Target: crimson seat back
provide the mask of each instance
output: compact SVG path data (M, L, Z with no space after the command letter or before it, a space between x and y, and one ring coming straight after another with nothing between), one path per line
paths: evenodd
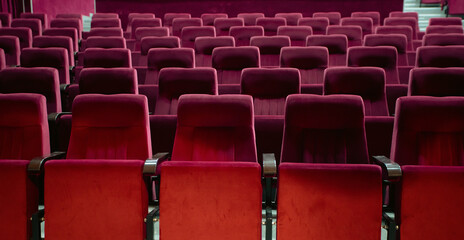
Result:
M307 46L322 46L327 48L329 52L329 67L336 66L346 66L347 62L346 57L348 46L348 39L346 35L339 34L327 35L307 36Z
M219 36L217 37L197 37L194 44L195 56L196 67L212 67L212 53L215 47L235 47L235 41L233 37L229 36Z
M280 67L287 67L296 68L299 70L301 77L301 84L322 84L323 80L323 76L324 70L328 67L329 61L329 53L327 47L311 46L309 47L286 47L282 48L280 56Z
M281 48L290 46L291 44L290 38L287 36L255 36L250 39L250 46L255 46L259 48L260 55L261 61L261 66L266 67L275 67L279 66L279 59Z
M313 18L320 17L325 17L329 19L329 24L332 25L340 25L341 18L341 14L338 12L314 12L312 16Z
M38 19L33 19L15 18L17 19L13 19L11 23L11 27L15 28L18 27L23 27L31 29L32 33L32 36L38 36L42 35L42 22Z
M66 36L71 38L73 42L73 50L78 51L79 49L79 39L81 38L78 34L77 30L74 28L67 27L65 28L49 28L44 30L42 35L45 36Z
M100 27L94 27L96 28L92 28L87 35L87 39L88 37L97 36L112 36L123 37L123 32L121 28L119 27L108 27L104 28Z
M363 41L362 34L363 36L362 28L359 26L328 26L327 29L327 35L340 34L346 35L348 40L348 47L357 46L362 46L363 44L362 39Z
M212 26L198 26L200 27L193 26L190 26L182 28L181 33L181 38L180 36L182 48L183 47L194 48L195 39L198 37L204 36L211 37L215 37L216 35L216 31L214 27Z
M308 26L280 26L277 31L277 35L287 36L290 38L291 42L291 46L305 46L306 44L306 37L312 35L312 28Z
M273 36L277 34L277 30L279 26L283 26L287 25L286 23L286 19L281 17L276 17L272 18L268 17L261 17L256 19L256 25L258 26L262 26L264 29L264 35L267 36Z
M352 47L348 49L347 60L348 61L347 65L353 67L362 67L366 66L379 67L385 69L386 79L386 84L399 84L399 79L397 63L398 56L397 49L391 46L376 46L374 47L362 46L360 47Z
M418 25L418 21L416 18L410 17L389 17L384 19L384 25L387 26L408 26L412 28L413 34L413 40L418 39L418 33L419 29Z
M91 28L121 28L121 20L118 18L95 18L97 19L92 19L91 24Z
M168 27L172 27L172 23L175 18L191 18L191 14L189 13L166 13L164 16L164 22L163 20L164 26Z
M433 25L431 26L427 26L426 31L426 35L428 34L432 34L436 33L439 34L452 33L463 34L464 32L464 30L462 26L452 25L448 25L444 26L440 25Z
M137 79L137 74L135 69L131 68L85 68L80 72L79 87L79 93L82 94L96 93L103 94L120 94L124 93L131 94L138 94Z
M74 18L56 18L58 19L53 19L50 23L50 27L53 28L75 28L77 31L78 35L78 39L82 39L82 32L83 30L82 19Z
M45 13L27 13L25 12L20 14L20 18L25 19L37 19L41 21L41 25L42 29L44 29L48 28L48 15Z
M398 57L398 63L397 61L398 66L408 66L408 55L407 57L408 42L407 37L402 34L373 34L365 36L364 41L364 46L392 46L397 49Z
M341 19L341 25L344 26L360 26L362 29L362 36L364 36L368 34L372 34L373 32L373 28L374 26L372 18L368 17L347 17Z
M23 49L20 57L21 67L50 67L54 68L58 70L59 76L60 84L70 84L69 69L69 59L67 50L63 48L49 47L51 48L29 48Z
M172 22L172 35L180 37L183 28L189 26L202 26L203 24L201 18L174 18Z
M290 26L297 26L298 22L299 19L303 18L303 17L302 13L292 12L294 13L276 13L275 16L277 18L285 18L286 20L286 24Z
M462 27L462 18L458 17L439 17L435 18L430 18L429 21L429 26L439 25L442 26L456 25Z
M464 67L464 46L424 46L417 49L416 58L416 67Z
M131 29L131 38L134 39L135 37L135 31L140 27L160 27L162 26L161 19L159 18L135 18L132 20Z
M454 33L455 34L451 33L447 34L426 34L423 38L423 46L431 46L436 45L434 46L460 45L464 45L464 34L460 33Z
M169 28L165 27L138 27L135 31L135 37L136 41L140 41L145 37L153 36L162 37L169 36Z
M0 28L0 36L15 36L19 38L21 51L23 48L27 48L32 47L32 32L30 28L22 27L4 27Z
M195 68L195 61L194 50L191 48L155 48L149 50L147 57L147 72L145 82L145 84L158 84L159 72L162 69L168 67Z
M153 19L155 18L155 14L151 13L129 13L128 16L127 21L127 25L126 30L128 33L132 33L133 32L132 30L133 26L132 26L134 19ZM135 35L130 35L133 36Z
M71 38L66 36L37 36L33 38L33 47L44 48L55 47L59 47L64 48L66 49L68 53L69 61L70 66L74 66L74 53L75 51L73 42Z
M214 23L216 19L226 19L228 18L228 14L226 13L202 13L200 17L202 20L204 26L214 26Z
M0 48L4 50L5 56L5 62L7 66L19 65L20 61L20 42L18 37L14 36L8 36L4 35L6 36L0 36Z
M367 17L372 19L374 28L380 25L380 13L376 11L367 11L363 12L353 12L351 13L351 17Z
M132 67L130 50L128 49L116 48L112 49L92 48L87 48L84 52L84 68L93 67L102 67L106 68L121 67Z
M402 34L406 36L408 44L407 47L408 52L413 50L412 41L413 43L413 32L412 27L408 26L380 26L376 28L376 34Z
M240 77L242 69L246 68L255 67L260 67L260 59L259 48L249 46L251 47L218 47L213 50L212 57L212 67L217 70L218 78L218 84L240 84Z
M88 37L86 41L86 48L103 48L107 49L112 48L127 48L126 44L126 40L122 37L111 36L105 37L95 36L91 36L93 37Z
M419 95L434 96L438 97L443 96L464 96L464 81L461 79L464 79L464 69L460 68L427 68L413 68L410 73L410 78L408 90L408 95Z
M255 26L256 24L256 19L259 18L263 18L265 17L264 13L240 13L236 15L239 18L243 18L245 26Z
M247 26L243 27L237 26L232 26L229 30L229 35L235 38L236 46L249 46L251 37L256 36L264 36L264 28L261 26Z
M93 13L92 19L108 19L106 18L112 19L116 19L114 18L118 19L119 18L119 14L117 13L95 13L94 15Z
M229 32L231 27L236 26L243 27L244 25L244 20L241 18L219 18L214 21L214 26L216 29L217 36L229 36Z
M0 14L0 19L2 27L10 27L10 26L12 19L11 13L7 13L3 12L1 13Z
M326 30L329 25L329 19L325 17L318 17L314 18L306 17L298 20L298 26L307 26L311 27L314 35L324 35L326 34Z

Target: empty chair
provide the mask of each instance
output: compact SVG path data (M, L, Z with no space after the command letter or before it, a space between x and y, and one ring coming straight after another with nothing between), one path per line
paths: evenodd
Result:
M44 29L48 28L48 15L45 13L34 13L24 12L20 14L20 18L29 19L38 19L40 20L42 25L42 29Z
M8 66L19 65L20 61L19 62L20 56L20 47L19 38L15 36L8 36L4 35L6 36L0 36L0 48L3 49L5 56L5 62L6 66Z
M408 96L418 95L433 96L439 97L448 96L464 96L464 69L460 68L433 68L425 67L423 68L413 68L410 73L410 79L408 89Z
M275 18L264 17L262 18L257 18L256 21L256 25L258 26L262 26L264 30L264 35L267 36L273 36L277 34L277 30L279 26L285 26L286 24L286 19L284 18L278 17L280 18L275 17Z
M177 110L179 97L184 94L204 94L217 95L218 93L216 70L211 68L169 68L161 69L159 73L159 90L154 113L156 115L177 115Z
M98 18L96 19L92 19L91 24L91 28L107 28L112 27L121 28L121 22L119 18Z
M405 35L401 34L373 34L365 36L364 41L364 46L392 46L396 48L398 53L398 60L397 62L398 66L408 66L407 47L408 41L407 43L407 38Z
M129 13L128 16L127 23L126 32L131 33L132 33L132 28L133 20L136 19L153 19L155 18L155 14L151 13ZM133 36L132 34L131 36Z
M131 57L130 50L126 49L118 48L111 49L93 48L89 48L84 51L84 62L83 66L86 68L91 67L102 67L106 68L123 67L132 67L131 62Z
M455 34L451 33L449 34L426 34L423 38L423 46L438 46L457 45L464 45L464 34Z
M339 94L349 94L358 95L362 97L364 104L364 108L365 116L389 116L388 108L385 89L385 72L382 68L374 67L342 67L338 68L330 68L325 71L324 78L324 95Z
M259 48L260 55L261 61L261 66L266 67L275 67L279 66L279 58L280 52L282 47L291 46L290 38L287 36L255 36L250 39L250 46L255 46Z
M135 39L135 34L136 30L140 27L161 27L161 19L157 18L136 18L132 20L131 27L131 35L130 35L132 39Z
M118 27L114 27L102 28L98 27L100 28L92 28L85 37L85 39L89 37L96 36L116 36L123 37L123 33L122 29Z
M279 166L278 189L277 238L282 240L291 239L337 239L341 238L350 239L377 239L381 237L378 227L381 223L382 173L380 166L362 164L358 165L336 164L315 164L293 163L284 163ZM362 189L362 194L355 194L350 187L357 189ZM337 218L338 214L342 214L345 218ZM305 142L301 144L311 144ZM332 227L337 224L337 228ZM351 234L346 235L347 231Z
M65 28L49 28L44 30L42 35L45 36L66 36L71 38L73 43L73 50L75 50L77 52L79 49L79 39L78 31L74 28L67 27Z
M425 46L417 48L416 67L464 67L464 46Z
M165 13L163 21L165 27L172 27L172 23L175 18L191 18L191 14L189 13Z
M327 26L329 26L329 19L325 17L318 17L314 18L302 18L298 20L298 25L301 26L307 26L311 27L314 35L325 35L326 33Z
M386 84L399 84L399 77L397 63L397 51L395 47L389 46L378 46L372 47L362 46L360 47L352 47L348 49L347 58L347 66L356 67L362 67L366 66L379 67L385 69L386 80Z
M29 19L15 18L17 19L13 19L11 23L11 27L15 28L18 27L25 27L31 29L32 32L32 36L38 36L42 35L42 24L40 20L38 19Z
M152 48L179 48L180 46L180 40L178 37L172 36L166 36L160 37L154 36L150 36L148 37L144 37L141 41L139 49L140 49L140 52L132 52L132 64L135 66L146 66L147 64L147 59L148 51Z
M200 17L202 20L204 26L214 26L215 19L221 19L219 18L225 19L223 18L228 18L228 14L226 13L202 13Z
M463 34L464 32L464 30L462 26L452 25L443 26L439 25L435 25L431 26L427 26L425 35L432 34L445 34L450 33Z
M198 37L205 36L210 37L214 37L216 36L216 32L214 27L212 26L201 26L197 27L193 26L188 26L190 27L186 27L182 28L181 35L181 46L184 47L192 48L194 47L195 39Z
M13 27L4 27L0 28L0 36L15 36L19 38L21 51L24 48L28 48L32 47L32 32L30 28L20 27L13 28Z
M155 48L149 50L147 58L147 67L145 79L144 84L158 84L159 72L162 69L168 67L172 67L191 68L195 67L195 61L194 50L190 48Z
M393 11L389 13L389 17L410 17L414 18L418 20L419 19L418 12L409 12L397 11Z
M347 17L341 19L341 25L344 26L360 26L362 29L362 35L364 36L368 34L372 34L374 31L373 32L374 27L373 23L372 18L366 17Z
M46 111L49 113L61 112L62 108L61 109L60 83L57 69L46 67L35 67L33 68L10 68L0 71L0 93L35 93L43 95L46 99Z
M328 26L327 29L327 35L340 34L346 35L348 40L348 47L357 46L361 46L363 45L362 40L362 28L359 26Z
M66 36L37 36L33 38L33 47L43 48L54 47L61 47L66 49L68 53L69 61L70 66L74 66L74 46L73 42L71 38Z
M131 68L86 68L81 71L79 77L79 94L89 94L93 93L106 94L138 94L137 77L136 70Z
M340 25L341 18L341 14L338 12L316 12L311 16L314 18L321 17L325 17L329 19L329 24L332 25Z
M221 36L217 37L196 37L194 46L195 54L195 59L196 67L212 67L212 53L215 47L234 47L235 43L234 38L230 36Z
M172 35L180 37L181 35L182 28L189 26L202 26L202 22L201 18L174 18L172 22Z
M92 15L92 19L109 18L113 18L111 19L118 18L119 18L119 15L116 13L96 13Z
M61 14L56 14L56 19L65 19L70 18L79 19L82 23L83 18L82 14L76 13L59 13Z
M287 67L296 68L300 71L302 88L305 88L305 85L310 84L322 84L324 71L328 67L329 59L329 50L325 47L312 46L308 47L286 47L282 48L280 56L280 67ZM305 91L302 89L303 93Z
M140 51L140 49L142 38L155 36L156 37L164 37L169 36L169 28L167 27L138 27L135 31L135 43L134 50L136 51Z
M323 46L328 48L329 54L329 67L338 66L346 66L347 62L346 57L348 46L348 40L346 36L346 35L336 34L332 35L327 35L307 36L307 46Z
M70 84L69 67L69 59L67 50L63 48L49 47L51 48L26 48L22 50L20 58L21 67L50 67L54 68L58 70L60 84Z
M256 19L259 18L263 18L265 17L264 13L240 13L236 15L239 18L243 18L245 26L255 26L256 24Z
M462 26L462 18L458 17L438 17L434 18L430 18L429 20L429 24L427 25L432 26L437 25L446 26L453 25Z
M1 14L0 12L0 20L2 27L10 27L12 19L11 13L2 12Z
M402 34L406 36L408 43L407 47L407 51L413 51L413 31L411 27L409 26L380 26L376 28L376 34Z
M73 18L56 18L58 19L53 19L50 23L50 27L53 28L74 28L77 30L78 34L78 39L82 39L82 30L83 32L82 20Z
M300 93L300 76L298 70L293 68L263 69L265 68L247 68L242 71L241 82L241 94L249 95L253 97L254 111L255 115L284 115L285 104L287 96L291 94L296 94Z
M126 48L126 41L123 37L119 37L113 36L106 37L92 36L94 37L89 37L86 39L86 43L85 47L88 48Z
M413 32L413 40L418 39L418 33L419 29L418 25L418 21L416 18L410 17L389 17L384 19L384 25L387 26L409 26L412 28Z
M287 36L290 37L291 42L291 46L305 46L306 44L306 37L312 35L312 28L308 26L280 26L277 31L277 35Z
M351 13L351 17L366 17L371 18L373 22L373 26L374 28L380 25L380 13L376 11L366 11L362 12L353 12Z
M294 13L276 13L275 16L277 18L285 18L286 20L286 24L290 26L297 26L298 24L298 20L304 17L303 16L301 13L292 12Z
M244 26L244 20L241 18L219 18L214 21L214 25L216 29L217 36L228 36L229 34L230 28L234 26Z
M234 37L236 45L237 46L249 46L251 37L256 36L264 36L264 28L261 26L247 26L243 27L237 26L232 26L229 31L229 35L233 37Z

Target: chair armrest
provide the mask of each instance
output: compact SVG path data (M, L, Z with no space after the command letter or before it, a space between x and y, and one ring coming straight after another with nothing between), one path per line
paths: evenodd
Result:
M277 173L277 169L275 155L274 153L264 153L263 156L263 176L266 177L271 177L276 175Z
M143 169L143 174L155 175L157 167L158 166L158 162L161 161L168 159L170 157L170 153L164 152L162 153L157 153L153 156L145 161L145 163Z
M387 178L398 178L402 176L402 173L400 165L396 164L398 163L393 162L388 158L384 156L372 156L372 159L374 163L382 167L382 168L384 176L385 176L385 173Z
M29 164L27 169L29 173L35 174L40 173L46 161L53 159L62 159L66 157L66 152L51 152L50 155L39 157L32 159Z

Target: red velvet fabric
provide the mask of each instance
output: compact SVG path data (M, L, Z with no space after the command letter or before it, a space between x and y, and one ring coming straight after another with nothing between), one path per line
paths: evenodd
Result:
M138 27L135 31L135 38L137 41L141 41L142 39L143 38L149 36L156 36L160 37L169 36L169 28L165 27Z
M121 28L119 27L106 27L108 28L95 27L90 30L86 36L83 35L83 39L86 39L87 37L96 36L116 36L123 37L123 32Z
M332 68L326 69L324 76L324 95L339 94L352 94L361 96L364 102L365 116L387 116L389 115L385 89L385 72L382 68L372 67L340 67L338 68Z
M328 67L329 61L329 53L326 47L311 46L307 47L282 47L280 55L280 67L290 67L299 69L302 84L322 84L324 71Z
M103 161L95 160L57 160L47 161L45 165L44 195L45 215L45 235L50 239L144 239L145 235L144 226L144 220L148 211L148 198L142 172L144 161L136 160L117 160L107 159Z
M102 67L106 68L123 67L132 67L130 49L109 49L93 48L89 48L84 51L84 68L93 67Z
M141 95L128 94L110 95L86 94L77 96L74 101L73 107L72 130L67 155L67 159L137 159L144 160L152 156L150 133L148 118L148 107L146 97Z
M281 17L260 17L256 19L256 25L258 26L262 26L264 29L264 35L267 36L272 36L276 35L278 27L287 25L286 23L286 19Z
M449 33L447 34L426 34L423 38L423 46L429 46L436 45L440 46L453 45L464 45L464 34L462 33ZM463 29L462 27L459 29Z
M380 25L380 12L376 11L365 11L361 12L353 12L351 13L351 17L366 17L371 18L373 22L373 26L376 27Z
M327 163L368 163L369 161L367 150L364 121L364 108L362 99L358 96L348 95L333 95L329 96L307 95L290 95L287 99L284 133L282 147L281 162Z
M19 65L20 61L20 47L19 38L15 36L0 36L0 48L4 50L5 56L5 62L7 66L18 65Z
M464 201L464 167L412 166L402 166L402 172L401 215L399 219L401 223L400 232L401 239L419 239L423 240L438 239L460 239L464 238L464 230L460 224L464 219L462 213L464 210L462 202Z
M365 121L366 137L368 148L369 156L390 156L392 139L394 121L394 117L386 116L366 116Z
M364 37L364 46L392 46L396 48L398 53L398 59L397 66L404 66L413 65L408 63L407 51L408 49L408 40L406 36L402 34L371 34Z
M83 28L82 23L82 19L66 18L56 18L58 19L53 19L50 23L50 27L53 28L75 28L77 31L78 35L78 39L82 39L82 34Z
M415 68L411 70L408 95L417 95L438 96L436 97L445 96L464 96L464 69L460 68Z
M307 26L311 27L314 35L325 35L326 33L327 26L329 25L329 19L325 17L317 17L315 18L305 17L298 20L298 26Z
M440 67L444 68L449 67L464 67L464 46L425 46L417 48L417 52L416 67Z
M65 48L68 52L69 61L70 66L74 66L74 52L78 50L79 49L74 49L73 39L72 41L71 37L65 36L35 36L33 39L33 47L43 48L56 47L60 47Z
M181 95L186 94L207 94L216 95L218 94L216 70L211 68L165 68L160 71L159 78L159 93L156 102L155 115L177 115L178 100Z
M372 18L368 17L347 17L341 19L341 25L344 26L360 26L362 29L362 35L363 37L368 34L372 34L373 32L373 26L374 26Z
M183 27L192 26L202 26L202 19L200 18L174 18L172 22L172 35L180 37L181 36L181 32Z
M119 94L123 93L134 94L138 94L137 77L136 70L131 68L112 68L108 69L102 68L86 68L81 71L80 75L79 86L79 93L82 94L94 93L107 94Z
M242 69L246 68L255 67L260 67L260 52L258 47L248 46L250 47L218 47L213 50L212 57L212 67L217 70L219 84L240 84L240 77Z
M58 70L60 84L70 84L69 67L69 59L67 50L63 48L53 47L49 48L27 48L22 50L20 58L21 66L24 67L50 67L54 68Z
M235 38L236 46L249 46L251 37L256 36L264 36L264 28L261 26L246 26L242 27L236 26L234 26L229 29L229 35L234 37Z
M46 97L46 109L48 113L60 112L62 111L58 72L57 69L45 67L39 67L35 68L10 68L0 71L0 93L37 93Z
M119 17L120 16L116 13L100 13L102 12L93 14L92 18L95 19L101 19L101 18L105 19L109 18L112 19L116 18L117 20Z
M191 18L191 14L189 13L165 13L164 16L164 22L163 20L164 26L171 27L172 25L173 20L176 18Z
M281 48L284 47L290 46L291 44L290 38L287 36L255 36L250 38L250 46L255 46L259 48L261 63L261 67L275 67L279 66L279 59ZM276 31L277 33L277 28Z
M257 161L254 129L253 112L253 104L251 96L239 95L221 95L217 96L207 95L184 95L179 98L177 129L171 160L176 161L230 161L253 162Z
M16 28L10 27L3 27L1 28L0 29L0 36L16 36L19 38L21 51L24 48L30 48L32 45L32 32L30 28L22 27L14 27Z
M287 36L290 37L291 42L291 46L305 46L306 44L306 40L307 36L312 35L312 28L308 26L279 26L277 30L277 35Z
M122 37L108 36L106 37L94 36L92 37L88 37L86 41L86 48L106 48L104 49L113 48L127 48L126 45L126 40Z
M0 19L2 27L10 27L11 21L12 21L12 17L11 13L3 12L1 12L0 15Z
M0 160L0 195L2 196L0 199L0 203L3 207L0 213L0 230L2 233L2 239L9 240L29 240L31 236L30 221L32 214L38 211L38 190L28 176L27 171L29 160Z
M352 47L348 49L347 58L347 65L353 67L363 67L367 66L378 67L385 69L386 80L386 84L396 84L400 83L399 79L397 63L398 56L397 49L391 46L376 46L374 47L363 46L359 47Z
M180 36L182 48L183 47L194 48L194 43L196 38L199 37L203 36L214 37L216 36L216 29L212 26L186 26L188 27L183 27L181 31L181 38Z
M114 27L121 28L121 22L119 18L93 18L91 22L91 28L110 28Z
M212 53L215 47L235 47L235 39L231 36L218 36L216 37L197 37L194 44L195 56L196 67L212 67Z
M409 12L397 11L393 11L389 13L389 17L410 17L414 18L418 20L419 19L418 12Z
M231 27L234 26L244 26L244 19L240 18L219 18L213 22L216 29L217 36L229 36L229 32Z
M279 174L277 228L277 239L282 240L289 239L293 240L306 239L380 239L379 227L381 223L382 190L381 167L373 165L314 164L282 163L279 167Z
M45 97L38 94L24 93L16 93L12 94L0 94L0 107L1 111L0 118L0 148L0 159L20 159L31 160L32 158L46 155L50 153L49 133L46 109L46 102Z
M163 68L170 67L195 68L195 61L194 50L191 48L155 48L149 50L147 57L147 72L145 80L145 84L158 84L158 79L159 71Z
M462 26L457 26L453 25L445 26L435 25L437 26L428 26L426 29L426 35L429 34L437 33L439 34L450 33L454 33L463 34L464 32L464 30Z
M342 34L347 36L348 42L348 47L358 46L362 46L363 44L362 39L363 41L362 34L362 28L359 26L340 26L336 25L338 26L328 26L327 29L327 35L338 34Z
M48 28L49 24L48 19L48 15L47 13L33 12L35 13L29 12L24 12L20 14L20 18L25 19L37 19L41 21L41 23L42 29Z
M429 26L437 25L446 26L453 25L462 26L462 18L458 17L435 17L429 19Z
M390 115L394 116L393 115L395 112L396 106L396 102L398 98L403 96L407 96L408 89L408 85L402 84L387 84L386 86L386 90L388 106Z
M179 48L180 46L180 40L178 37L174 36L147 36L142 39L141 38L141 43L140 47L141 55L148 55L149 50L152 48ZM164 28L163 31L165 30Z
M402 34L406 36L407 40L407 51L413 51L412 43L413 41L413 31L411 27L409 26L399 25L401 26L380 26L376 28L376 34Z
M161 19L159 18L135 18L132 20L131 27L131 38L134 39L135 37L135 31L140 27L160 27L162 26Z
M258 162L262 163L262 158L264 153L274 153L277 164L280 159L281 150L283 134L284 122L284 115L255 115L255 125L256 141L258 157Z
M391 155L392 160L401 165L463 165L464 161L464 102L462 97L439 97L417 96L411 96L407 97L402 97L397 100L397 106L396 110Z
M348 39L346 35L339 34L327 35L307 36L307 46L323 46L328 48L329 54L329 67L338 66L346 66L347 62L346 57L348 46Z
M128 14L127 19L127 23L126 32L130 33L134 32L132 30L132 26L134 19L153 19L155 18L155 14L151 13L138 13L132 12ZM134 36L132 33L131 36ZM134 31L135 33L135 28Z
M259 18L263 18L265 17L264 13L238 13L237 16L239 18L243 18L244 20L245 26L255 26L256 24L256 19Z
M214 24L215 19L226 19L228 18L228 14L226 13L202 13L200 17L202 20L204 26L213 26Z
M12 20L11 25L12 28L21 27L25 27L31 29L32 33L32 36L38 36L42 35L42 24L40 20L38 19L19 19L17 18Z
M329 20L329 24L332 25L340 25L341 16L340 12L314 12L312 16L313 18L322 17L327 17Z
M412 32L413 40L418 39L419 26L418 25L418 19L414 17L389 17L384 19L384 25L387 26L409 26L412 28L413 34Z
M261 188L260 167L258 163L249 163L229 162L225 163L213 162L187 162L171 161L163 164L161 173L162 179L160 193L160 214L163 218L160 222L160 238L165 240L174 239L222 239L227 240L238 239L245 240L252 239L256 240L261 239L261 227L262 211L261 205L262 197Z
M72 38L73 42L73 49L77 51L79 48L79 41L80 37L79 37L78 33L75 28L65 27L63 28L49 28L44 30L42 35L45 36L67 36Z
M278 18L281 17L286 19L286 24L290 26L297 26L298 22L298 20L302 18L303 17L302 13L296 12L289 12L287 13L277 13L273 16Z

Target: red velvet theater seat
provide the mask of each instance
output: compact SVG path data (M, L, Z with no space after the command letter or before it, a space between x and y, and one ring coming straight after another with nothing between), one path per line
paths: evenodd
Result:
M380 25L380 13L376 11L366 11L364 12L353 12L351 13L351 17L367 17L372 19L373 23L374 31L376 27Z
M364 46L392 46L396 48L398 53L398 63L397 61L398 66L409 66L408 61L407 50L408 42L407 37L403 34L371 34L364 37Z
M46 97L46 107L48 113L61 112L62 108L61 105L61 101L58 72L56 69L47 67L37 67L33 68L10 68L0 71L0 93L35 93L40 94Z
M438 46L457 45L464 45L464 34L460 33L449 33L447 34L426 34L423 38L423 46Z
M170 31L170 35L174 35L172 33L172 24L174 19L179 18L191 18L191 14L189 13L166 13L164 14L163 23L164 25L162 26L168 27Z
M44 29L48 28L48 15L45 13L34 13L24 12L20 14L20 18L23 19L37 19L41 21L42 29Z
M382 196L381 188L382 184L382 175L380 166L361 164L356 165L340 164L315 164L293 163L282 163L279 167L277 230L277 239L281 240L290 239L294 240L313 239L380 239L380 235Z
M380 26L376 28L376 34L402 34L406 36L408 44L407 47L407 51L413 51L412 43L413 41L413 31L411 27L409 26Z
M298 26L307 26L311 27L314 35L325 35L326 33L327 26L329 25L329 19L325 17L317 17L315 18L305 17L298 20Z
M3 12L1 13L0 14L0 19L2 27L10 27L10 26L12 19L11 13L7 13Z
M216 29L217 36L229 36L229 32L231 27L236 26L244 27L244 20L241 18L219 18L214 21L214 26Z
M169 36L169 28L165 27L140 27L135 30L135 38L137 42L139 42L143 39L142 38L150 36L156 36L160 37ZM135 50L141 50L136 47Z
M119 14L117 13L95 13L94 15L93 13L92 19L111 18L109 19L119 18Z
M194 45L195 55L195 59L196 67L212 67L212 53L215 47L235 47L235 41L233 37L229 36L219 36L217 37L196 37Z
M243 27L237 26L232 26L229 31L229 35L235 38L236 46L249 46L251 37L256 36L264 36L264 28L261 26L247 26Z
M251 96L239 95L221 95L217 96L198 94L191 95L184 95L179 98L177 115L178 117L176 134L173 149L171 161L208 161L231 162L249 162L256 163L257 160L253 119L253 104Z
M40 20L36 19L27 19L17 18L12 20L11 25L12 28L21 27L23 27L31 29L32 33L32 36L38 36L42 35L42 24Z
M70 67L75 65L74 57L74 54L77 49L75 51L73 42L71 38L66 36L35 36L33 39L33 47L43 48L56 47L61 47L66 49L68 53Z
M140 52L136 51L132 51L132 62L133 66L142 66L147 67L147 59L148 53L151 48L180 48L180 39L175 36L146 36L141 39L140 44L136 45L135 49L139 48ZM168 29L163 27L166 32L168 35ZM141 29L139 28L137 31Z
M93 36L116 36L123 37L123 32L121 28L119 27L108 27L104 28L100 27L94 27L96 28L92 28L87 34L83 35L83 39L87 39L86 38ZM83 44L84 43L86 42L83 40Z
M452 25L443 26L439 25L435 25L433 26L427 26L425 35L426 34L432 34L436 33L440 34L453 33L463 34L464 32L464 30L462 26Z
M341 15L339 12L316 12L311 16L314 18L321 17L325 17L329 19L329 24L332 25L340 25Z
M274 36L277 34L277 30L279 26L283 26L287 25L286 23L286 19L281 17L276 17L272 18L268 17L261 17L256 19L256 25L258 26L262 26L264 29L264 35L267 36Z
M277 35L286 36L290 37L291 42L291 46L305 46L306 44L306 37L312 35L312 28L308 26L279 26L277 30Z
M418 21L416 18L410 17L389 17L384 19L384 25L387 26L408 26L412 28L413 32L413 40L418 39L418 31L419 33Z
M181 46L183 47L190 48L194 48L195 39L198 37L204 36L211 37L215 37L216 35L216 31L214 27L212 26L189 26L182 28L181 33L180 40L181 38Z
M121 20L118 18L95 18L91 20L91 29L94 28L121 28Z
M140 27L160 27L162 26L161 19L157 18L135 18L132 20L131 27L131 35L130 35L132 39L135 39L135 34L136 30Z
M174 18L172 22L172 35L180 37L181 35L182 28L189 26L201 26L203 25L202 20L201 18Z
M417 95L434 96L438 97L445 96L464 96L464 69L460 68L416 68L411 70L408 91L408 96Z
M124 93L131 94L138 94L137 77L135 69L129 68L86 68L81 71L80 75L79 86L79 90L80 94L98 93L103 94L120 94Z
M126 49L118 48L109 49L97 48L89 48L84 51L84 60L83 64L84 68L95 67L113 68L114 67L132 67L130 50Z
M250 46L255 46L259 48L261 63L261 67L279 67L279 60L281 48L290 46L291 44L290 38L287 36L255 36L250 39Z
M51 67L57 69L59 76L60 84L70 84L69 67L69 59L67 50L63 48L51 47L49 48L27 48L22 50L20 58L21 66L24 67Z
M79 38L80 40L77 30L74 28L69 27L65 27L63 28L49 28L44 30L42 35L45 36L66 36L71 38L73 42L73 49L76 51L80 50L79 49Z
M32 32L30 28L22 27L14 27L16 28L10 27L3 27L1 28L0 29L0 36L15 36L19 38L21 51L23 48L27 48L32 47Z
M214 26L214 23L216 19L226 19L228 18L228 14L226 13L202 13L200 17L202 20L204 26Z
M230 240L234 239L249 240L257 240L262 239L261 230L262 209L261 204L262 199L260 174L261 170L259 164L254 162L197 162L171 161L163 164L161 173L160 212L162 219L160 223L160 238L167 240L174 239L219 239Z
M444 68L449 67L464 67L464 46L425 46L417 48L416 67L440 67Z
M464 97L440 97L418 96L410 96L398 98L395 119L391 155L392 160L400 165L464 165L464 160L463 142L464 136Z
M462 203L464 200L463 190L464 180L464 167L426 166L402 166L402 172L401 211L399 219L400 223L400 235L401 239L421 240L438 239L460 239L464 238L464 231L460 224L464 219L462 213L464 211Z
M341 19L341 25L344 26L360 26L362 29L362 35L363 37L368 34L372 34L374 31L374 25L372 19L373 18L365 17L347 17Z
M115 48L127 48L126 41L123 37L111 36L104 37L98 36L87 37L85 48L102 48L106 49ZM84 51L85 49L81 49L81 51Z
M245 26L255 26L256 24L256 19L259 18L263 18L265 17L264 13L240 13L236 15L239 18L243 18Z
M340 66L346 66L347 62L346 57L348 46L348 39L346 35L338 34L332 35L327 35L307 36L307 46L320 46L327 47L329 54L329 67Z
M191 68L195 67L195 61L194 50L191 48L155 48L149 50L147 57L147 67L145 77L142 76L140 79L146 84L158 84L158 76L160 70L166 67L174 67Z
M158 97L156 101L156 107L154 113L156 115L177 115L177 110L179 97L184 94L207 94L216 95L218 94L217 85L217 75L215 69L211 68L163 68L159 74L159 90Z
M286 20L287 25L292 26L297 26L298 24L298 20L302 18L304 18L303 17L302 13L292 12L288 13L276 13L275 16L277 18L285 18Z
M56 18L58 19L53 19L50 23L50 27L53 28L75 28L77 31L78 35L78 39L82 39L82 32L83 30L82 19L70 18ZM45 28L44 32L46 30Z
M462 26L462 18L458 17L437 17L435 18L430 18L429 21L429 26L439 25L443 26L447 26L452 25Z
M364 108L361 96L347 95L333 95L329 96L307 95L290 95L287 99L285 114L285 122L282 146L281 163L286 162L315 163L349 163L360 164L369 163L365 134L364 117Z
M130 13L128 14L127 23L126 32L130 34L132 37L130 38L134 38L132 34L132 26L134 19L153 19L155 18L155 14L151 13Z
M419 18L418 13L416 12L407 12L397 11L393 11L389 13L389 17L400 17L404 18L406 17L410 17L414 18L418 20Z
M385 72L382 68L372 67L341 67L339 68L330 68L325 71L324 78L324 95L341 94L349 94L358 95L362 97L364 104L365 116L389 116L388 108L385 90Z
M0 36L0 48L4 50L5 56L5 60L6 66L8 66L19 65L20 61L20 47L19 38L15 36Z
M327 29L327 35L340 34L346 35L348 40L348 47L357 46L363 46L362 29L360 26L341 26L335 25L337 26L328 26Z

